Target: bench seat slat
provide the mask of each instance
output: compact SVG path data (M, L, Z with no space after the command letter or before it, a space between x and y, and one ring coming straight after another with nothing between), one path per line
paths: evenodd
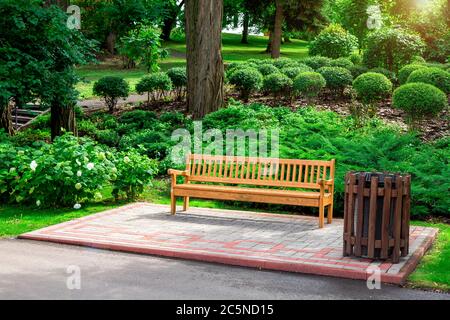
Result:
M270 195L274 194L290 196L295 197L300 197L311 198L315 199L320 197L320 193L318 192L305 191L287 190L276 189L258 188L254 188L231 186L205 185L207 184L177 184L174 189L202 190L221 191L231 192L238 193L251 193L265 195ZM330 195L329 193L325 193L326 197Z

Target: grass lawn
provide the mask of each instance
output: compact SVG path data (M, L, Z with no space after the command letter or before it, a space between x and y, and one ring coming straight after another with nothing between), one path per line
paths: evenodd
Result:
M104 193L105 200L107 199L105 203L100 203L90 204L80 210L68 209L43 209L25 208L5 205L0 207L0 238L5 237L14 237L20 234L30 231L67 221L92 214L117 207L126 204L123 202L116 203L111 201L111 197ZM437 239L432 248L422 260L414 273L409 276L408 283L411 287L436 289L450 292L450 225L441 223L437 223L417 221L413 221L412 224L422 226L439 228L440 232ZM142 196L142 200L162 204L170 204L170 200L168 196L168 185L167 181L161 180L156 180L152 188L148 188ZM212 208L231 209L237 209L246 210L245 204L238 206L217 201L199 200L191 200L191 206Z
M147 72L141 67L131 70L126 70L122 69L121 64L116 61L113 63L102 63L95 65L89 65L81 67L77 69L78 74L88 82L82 82L77 85L77 89L80 93L80 99L87 99L93 97L92 89L93 83L102 77L107 76L119 76L128 81L133 92L136 84ZM232 34L223 34L223 57L225 62L230 62L241 61L253 58L262 59L271 57L269 54L264 53L268 41L268 37L258 36L249 36L249 44L245 45L240 43L240 35ZM184 42L177 42L171 41L163 44L170 51L170 56L160 62L161 69L164 71L176 66L183 66L186 64L185 57L186 47ZM308 56L308 42L299 40L292 40L292 42L283 44L282 49L282 57L299 58Z
M418 222L414 220L413 224L422 226L439 228L439 232L437 240L434 243L432 248L424 257L415 271L408 279L411 286L416 287L429 288L450 291L450 225L441 223Z

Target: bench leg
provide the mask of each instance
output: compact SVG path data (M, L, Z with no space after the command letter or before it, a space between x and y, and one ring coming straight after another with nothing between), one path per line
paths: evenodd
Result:
M332 203L328 206L327 219L327 223L330 224L332 223L333 217L333 203Z
M323 204L322 203L319 207L319 228L323 228L324 226L324 209L325 209Z
M175 215L176 211L176 198L173 193L172 191L171 196L171 214L174 215Z
M189 208L189 197L184 197L183 200L183 211L187 211Z

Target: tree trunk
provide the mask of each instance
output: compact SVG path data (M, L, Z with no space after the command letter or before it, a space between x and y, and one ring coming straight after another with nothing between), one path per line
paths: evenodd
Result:
M272 34L273 34L270 30L269 34L269 38L268 43L266 48L265 53L271 53L272 51Z
M177 20L178 15L180 12L183 6L185 1L183 0L176 6L171 8L170 10L170 14L164 19L162 28L161 39L165 41L169 41L170 39L171 32L175 25Z
M167 17L164 21L162 28L161 37L161 39L165 41L169 41L170 39L171 32L175 24L176 20L176 15L174 19L172 15L171 17Z
M74 107L74 105L66 106L62 106L56 101L51 107L51 135L52 141L58 136L62 135L65 132L72 132L77 136L76 121Z
M10 100L5 102L1 107L0 105L0 129L4 129L7 134L12 135L15 133L15 132L12 120L12 109L13 105L12 100Z
M248 40L249 26L249 15L247 12L244 14L243 21L243 29L241 43L244 44L248 44Z
M66 11L67 9L70 5L70 0L46 0L44 3L45 6L57 5L58 6L63 10Z
M110 31L107 37L106 44L108 52L109 52L112 54L116 53L115 52L115 49L117 36L115 32L114 31Z
M187 74L188 78L187 87L187 101L188 111L193 114L194 119L199 119L211 112L218 110L223 104L223 97L224 69L221 51L221 37L223 10L223 0L187 0L185 9L186 21L187 66Z
M275 17L274 30L272 38L272 46L271 57L275 59L279 58L280 56L281 44L282 37L282 33L283 15L284 17L283 8L283 1L281 0L276 0L276 4L275 2L276 8Z

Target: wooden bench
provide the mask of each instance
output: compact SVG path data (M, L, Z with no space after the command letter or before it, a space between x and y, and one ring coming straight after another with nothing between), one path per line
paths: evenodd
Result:
M334 183L335 160L330 161L240 157L198 155L192 154L187 157L185 171L169 169L168 173L171 175L171 211L174 215L176 211L176 197L183 197L183 211L188 210L190 197L207 199L228 200L316 207L319 207L319 228L324 227L324 209L328 206L327 222L332 223ZM177 184L177 176L183 176L186 181L182 184Z

